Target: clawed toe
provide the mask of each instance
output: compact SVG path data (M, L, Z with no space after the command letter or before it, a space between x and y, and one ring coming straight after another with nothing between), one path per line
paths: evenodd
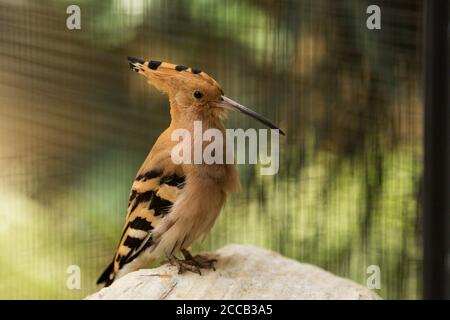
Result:
M196 265L192 264L186 260L181 260L177 258L174 256L168 258L169 263L174 266L178 267L178 274L181 274L187 271L189 271L201 275L201 273L200 268Z
M189 260L186 261L188 261L194 265L201 269L211 269L215 271L216 271L215 266L216 261L217 263L217 259L210 259L204 256L198 255L195 256L191 258L193 259Z
M188 271L202 275L201 269L211 269L216 271L215 264L217 261L217 259L211 259L207 257L200 255L192 256L188 251L183 249L182 252L185 258L184 260L179 259L174 256L167 257L170 264L178 267L178 273L181 274Z

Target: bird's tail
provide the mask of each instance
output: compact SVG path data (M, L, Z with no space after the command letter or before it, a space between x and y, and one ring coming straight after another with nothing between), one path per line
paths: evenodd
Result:
M108 266L100 276L96 283L99 284L105 283L105 287L109 286L114 280L115 275L114 272L114 262L111 262Z

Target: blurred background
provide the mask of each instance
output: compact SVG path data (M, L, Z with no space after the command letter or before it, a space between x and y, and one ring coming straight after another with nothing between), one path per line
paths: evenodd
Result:
M258 166L239 165L243 190L231 197L208 238L194 250L213 250L230 243L247 243L265 247L302 262L310 263L365 285L368 265L378 265L381 271L381 289L375 291L386 299L420 298L422 285L421 185L423 166L423 109L422 76L423 4L421 0L377 1L382 13L382 31L366 29L366 8L372 1L350 0L335 1L313 0L197 0L181 1L145 0L75 1L81 7L81 30L68 30L66 9L73 1L0 1L0 298L78 299L99 289L94 282L113 257L124 219L129 189L135 174L156 138L169 123L168 99L128 69L127 55L202 68L219 81L227 95L267 116L288 133L280 139L280 170L277 176L260 176ZM66 268L77 264L81 269L81 290L68 290ZM229 128L259 126L249 118L231 114L226 124Z

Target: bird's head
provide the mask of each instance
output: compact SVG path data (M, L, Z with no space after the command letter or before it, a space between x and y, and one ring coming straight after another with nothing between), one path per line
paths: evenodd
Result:
M214 79L204 72L198 69L164 62L150 60L146 61L132 57L128 57L129 64L131 69L145 76L153 86L160 90L168 95L170 100L175 103L182 113L206 113L211 115L220 117L224 112L224 110L235 110L247 115L255 119L273 129L278 129L284 136L284 132L268 120L252 110L236 102L225 96L219 84Z

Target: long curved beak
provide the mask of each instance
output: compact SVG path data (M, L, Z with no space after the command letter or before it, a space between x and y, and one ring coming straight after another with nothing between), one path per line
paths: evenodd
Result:
M215 106L230 110L238 111L249 116L253 118L272 129L276 129L279 130L280 134L285 135L285 133L274 124L270 121L261 115L250 109L227 97L226 96L222 96L222 101L213 103Z

